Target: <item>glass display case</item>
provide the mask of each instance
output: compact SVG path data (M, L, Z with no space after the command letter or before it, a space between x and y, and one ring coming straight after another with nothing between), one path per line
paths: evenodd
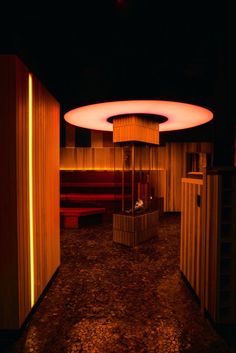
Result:
M155 202L154 187L152 183L153 157L157 147L150 144L133 142L115 144L114 153L114 164L115 182L117 186L115 214L113 216L113 240L124 244L134 246L156 235L157 235L158 217L157 202Z

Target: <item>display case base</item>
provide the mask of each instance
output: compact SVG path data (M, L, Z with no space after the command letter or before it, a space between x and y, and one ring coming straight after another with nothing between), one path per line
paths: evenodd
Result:
M152 212L136 215L114 214L113 217L113 241L119 243L130 246L135 246L153 237L157 236L158 232L159 215L159 211L154 211Z

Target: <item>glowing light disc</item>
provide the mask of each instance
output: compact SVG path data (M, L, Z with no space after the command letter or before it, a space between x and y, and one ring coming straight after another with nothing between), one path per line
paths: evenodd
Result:
M200 106L179 102L156 100L131 100L129 101L120 101L100 103L80 107L67 112L64 117L68 123L81 127L94 130L111 131L113 130L113 126L107 119L117 115L136 114L152 114L165 116L167 120L159 125L159 131L169 131L190 128L209 122L213 117L213 113L209 110Z

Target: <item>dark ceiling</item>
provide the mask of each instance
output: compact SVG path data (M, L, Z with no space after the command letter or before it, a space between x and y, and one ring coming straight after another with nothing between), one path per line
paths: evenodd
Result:
M13 53L19 55L28 67L35 73L61 104L62 114L73 108L87 104L114 100L133 99L153 99L176 100L201 105L213 110L216 117L224 115L225 123L234 121L233 103L233 85L235 78L235 59L234 48L235 44L233 26L222 9L207 9L195 4L183 11L179 5L176 9L168 2L164 5L156 1L127 0L91 1L85 0L77 3L72 7L64 3L59 9L33 8L20 14L2 16L0 38L2 53ZM212 133L212 128L199 130L203 132Z

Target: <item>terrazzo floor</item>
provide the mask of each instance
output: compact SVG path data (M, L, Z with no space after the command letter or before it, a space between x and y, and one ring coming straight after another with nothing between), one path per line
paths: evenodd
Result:
M61 232L61 264L57 276L20 337L15 341L1 341L2 348L0 352L9 353L65 353L75 353L79 352L90 353L171 353L175 352L224 353L234 352L234 348L229 346L223 336L219 334L201 314L199 306L191 292L182 279L179 270L180 214L165 214L160 223L159 236L134 248L130 248L112 242L112 224L90 226L74 231L65 230Z

